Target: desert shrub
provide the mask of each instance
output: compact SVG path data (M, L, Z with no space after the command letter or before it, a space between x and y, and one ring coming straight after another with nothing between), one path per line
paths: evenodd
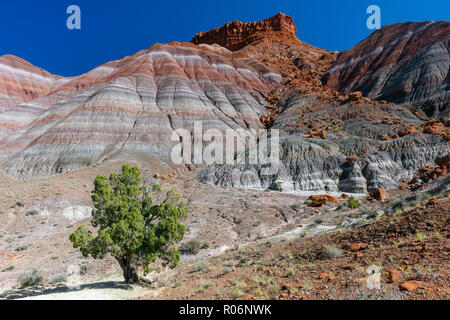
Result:
M26 215L29 216L38 215L39 213L40 212L36 209L32 209L28 211L27 211Z
M156 278L154 282L156 282L159 288L160 287L165 287L169 285L170 283L170 279L166 278L158 278L160 277Z
M427 235L425 233L417 232L415 236L417 237L415 238L421 241L427 238Z
M29 246L27 245L22 245L18 246L15 250L16 251L22 251L27 250Z
M10 266L9 266L2 270L2 272L5 272L14 270L16 268L12 265Z
M200 285L196 290L196 293L200 293L208 289L211 285L211 283L207 281L202 281Z
M43 277L40 273L40 272L36 270L32 270L30 273L26 273L19 275L18 280L18 282L21 288L37 286L43 282Z
M180 245L179 250L180 253L186 255L196 255L199 251L201 247L201 243L199 241L195 240L190 240L190 241L183 243Z
M210 263L206 261L200 261L195 264L195 271L202 271L208 269L210 265Z
M209 243L205 242L202 243L198 241L193 239L180 245L179 250L180 253L186 255L196 255L199 251L201 249L205 249L209 248Z
M314 223L318 224L322 224L323 222L324 221L320 218L316 218L315 220L314 218Z
M348 201L348 207L352 209L358 208L360 205L359 201L357 200L356 200L352 195Z
M329 259L331 259L335 257L339 256L343 254L342 250L337 247L333 246L327 246L325 249L325 256Z
M59 283L63 283L67 282L68 277L67 276L65 273L58 273L60 274L55 274L50 277L49 282L53 284Z
M200 249L208 249L209 248L209 244L207 242L203 242L205 243L202 243Z
M403 211L404 209L404 203L401 201L394 203L393 206L391 208L391 212L394 213L399 213Z

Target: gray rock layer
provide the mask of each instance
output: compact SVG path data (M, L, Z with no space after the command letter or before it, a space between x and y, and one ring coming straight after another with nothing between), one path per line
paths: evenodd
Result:
M416 134L389 141L372 142L378 150L367 156L359 157L356 163L350 165L346 163L348 148L345 155L341 147L343 142L332 139L322 140L292 136L280 138L280 158L278 171L272 175L262 175L262 168L268 165L260 164L243 164L225 165L207 168L198 172L197 177L201 182L230 187L244 188L271 189L281 191L319 191L361 193L369 192L379 187L390 189L397 187L403 178L410 178L415 170L424 165L433 164L436 158L447 154L450 150L450 145L440 136L424 134Z

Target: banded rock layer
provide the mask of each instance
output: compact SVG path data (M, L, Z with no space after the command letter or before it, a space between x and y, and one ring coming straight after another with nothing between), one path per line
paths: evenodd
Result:
M336 61L322 77L323 83L346 94L353 91L360 91L367 97L378 100L385 100L406 106L414 111L422 111L429 116L445 118L450 116L450 21L411 22L395 24L383 27L375 32L351 49L340 53Z
M266 102L264 96L280 82L282 77L253 58L218 53L217 47L201 47L190 44L173 43L168 45L155 45L130 57L104 65L80 77L68 79L46 98L55 97L56 102L36 116L29 124L11 133L0 142L0 157L5 160L2 167L6 173L16 178L29 178L78 169L113 156L128 158L145 154L168 158L175 142L171 138L176 129L192 130L194 121L201 120L205 131L210 128L220 129L257 128L261 127L260 117L265 113Z
M324 140L308 138L294 135L280 138L280 159L278 168L274 174L264 175L263 168L267 168L268 164L243 164L227 165L205 168L197 173L197 179L205 183L238 188L267 189L289 192L299 191L365 193L381 188L392 189L398 186L402 179L411 178L414 172L423 165L434 164L435 159L447 154L450 150L450 146L441 136L425 134L421 135L417 134L408 136L395 140L375 143L369 140L351 138L343 139L332 138ZM364 147L372 152L357 158L357 162L349 164L346 160L348 154L356 154Z
M54 83L59 77L39 68L34 66L22 59L11 55L0 56L0 112L6 111L20 103L29 101L35 98L45 95L49 93Z

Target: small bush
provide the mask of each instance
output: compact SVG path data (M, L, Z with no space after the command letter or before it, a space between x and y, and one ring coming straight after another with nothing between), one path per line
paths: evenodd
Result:
M36 209L32 209L32 210L27 211L26 215L28 216L32 216L40 214L38 213L40 212Z
M195 264L195 270L198 271L202 271L209 268L210 265L209 262L205 261L200 261Z
M314 218L314 223L317 224L322 224L323 222L324 221L320 218L316 218L315 220Z
M358 208L360 205L359 201L357 200L356 200L352 195L348 201L348 207L352 209Z
M15 250L16 251L22 251L27 250L29 246L27 245L22 245L18 246Z
M199 241L195 240L190 240L190 241L183 243L180 245L179 250L180 253L186 255L196 255L199 251L202 245Z
M222 274L224 275L229 273L233 270L232 268L228 266L224 266L223 269L223 270Z
M67 276L65 273L61 273L59 274L55 274L50 277L49 282L52 284L63 283L67 282L68 277Z
M2 272L5 272L14 270L16 268L12 265L10 266L9 266L2 270Z
M329 259L331 259L335 257L339 256L343 254L342 250L337 247L333 246L329 246L325 248L325 256Z
M43 282L43 277L40 273L40 272L36 270L32 270L32 272L19 275L18 280L19 284L21 288L37 286Z
M420 241L424 240L428 237L427 236L425 233L417 232L416 235L416 239L418 239Z
M180 245L179 250L180 253L186 255L196 255L200 250L201 249L209 249L209 245L206 241L202 243L196 240L191 240L189 241L184 243Z
M398 202L396 202L391 208L391 212L396 213L401 213L404 209L404 203L400 201Z
M209 244L206 242L202 243L202 244L200 248L201 249L208 249L209 248Z

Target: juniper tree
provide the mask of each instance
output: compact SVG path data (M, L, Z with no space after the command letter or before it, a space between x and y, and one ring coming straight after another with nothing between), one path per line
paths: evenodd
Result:
M163 193L160 185L155 184L150 187L141 184L140 172L139 168L125 163L120 174L112 173L109 178L103 175L98 175L94 182L94 189L91 196L94 206L91 224L98 232L93 233L85 225L81 226L69 237L75 248L79 248L84 257L90 256L95 259L102 259L108 253L117 260L123 271L123 275L127 284L139 281L138 269L142 269L145 275L150 272L152 263L159 262L163 265L174 268L178 265L180 257L176 244L183 239L185 232L185 226L178 221L187 216L188 210L180 200L180 196L171 190Z

